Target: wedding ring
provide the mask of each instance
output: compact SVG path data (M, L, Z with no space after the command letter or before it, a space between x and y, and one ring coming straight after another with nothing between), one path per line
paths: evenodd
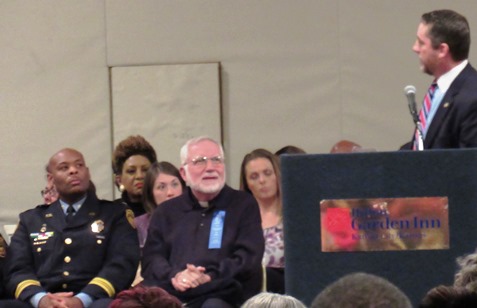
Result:
M182 277L182 282L185 283L187 282L187 279L183 278Z

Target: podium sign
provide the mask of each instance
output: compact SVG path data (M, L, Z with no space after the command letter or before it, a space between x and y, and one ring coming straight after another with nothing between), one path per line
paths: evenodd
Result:
M424 197L422 198L391 198L369 199L348 199L324 200L320 201L321 245L323 252L366 251L403 250L449 249L448 208L448 197Z
M435 150L416 152L412 151L305 155L286 155L281 157L285 248L286 291L309 305L317 294L331 283L345 275L354 272L366 272L384 277L396 285L407 294L415 307L430 288L443 284L451 286L457 268L456 257L474 252L477 246L477 185L477 149L461 149L457 150Z

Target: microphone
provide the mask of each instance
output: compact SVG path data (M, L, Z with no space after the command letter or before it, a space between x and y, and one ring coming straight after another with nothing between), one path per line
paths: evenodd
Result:
M416 104L415 99L416 89L413 85L409 85L404 88L404 90L405 94L408 100L408 107L414 122L416 124L419 122Z
M423 132L421 123L420 123L417 111L415 99L416 88L411 85L407 85L404 89L405 94L408 100L408 104L409 108L411 114L416 127L416 137L415 141L417 141L416 149L420 151L424 149L423 139Z

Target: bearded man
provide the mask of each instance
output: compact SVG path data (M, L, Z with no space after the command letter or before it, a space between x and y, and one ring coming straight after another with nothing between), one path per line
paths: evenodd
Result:
M262 284L262 274L261 261L264 249L264 241L261 226L261 220L257 202L250 194L230 188L225 183L224 151L219 143L208 137L200 137L189 140L181 149L181 175L189 186L184 194L164 202L153 212L147 239L143 250L142 273L145 284L162 287L186 303L186 307L237 307L248 298L258 293Z

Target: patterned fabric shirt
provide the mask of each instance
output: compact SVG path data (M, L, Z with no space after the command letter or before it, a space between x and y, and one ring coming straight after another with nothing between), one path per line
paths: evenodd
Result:
M268 267L280 268L284 268L284 250L283 227L283 223L281 222L274 226L264 229L263 231L265 242L265 250L264 255L262 261L263 266Z

